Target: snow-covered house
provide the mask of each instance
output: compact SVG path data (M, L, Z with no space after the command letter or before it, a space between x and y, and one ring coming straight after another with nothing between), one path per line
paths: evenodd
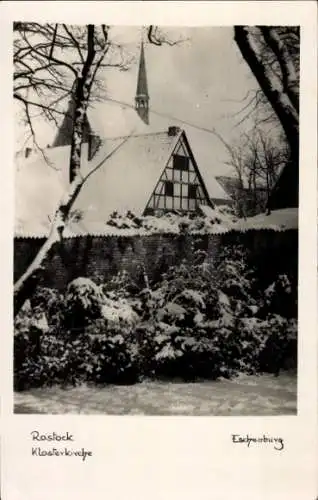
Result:
M73 211L82 225L86 224L91 227L106 223L114 212L125 213L130 212L137 216L159 214L168 211L189 212L199 210L201 205L211 206L207 189L199 171L184 131L171 126L167 132L121 137L103 141L93 159L89 159L90 147L85 143L82 152L82 175L88 177L73 206ZM46 234L59 201L67 188L68 180L68 165L67 158L70 152L70 146L61 146L47 150L47 161L39 157L24 163L16 177L16 232L20 235L35 235L35 231Z
M92 126L89 115L85 123L81 162L82 175L88 177L73 206L73 211L78 223L89 228L104 225L114 212L125 213L129 211L137 216L150 214L159 215L166 211L189 212L200 211L200 206L209 206L229 204L232 199L212 175L203 178L189 142L186 131L166 120L164 129L160 120L153 124L150 119L149 96L143 43L141 49L134 107L121 107L116 103L109 103L109 112L105 117L107 133L103 135ZM63 194L67 189L69 178L68 171L72 134L72 123L74 112L74 102L71 98L68 110L52 144L44 153L28 154L17 162L15 185L16 196L15 217L15 231L17 236L38 236L47 234L54 213Z

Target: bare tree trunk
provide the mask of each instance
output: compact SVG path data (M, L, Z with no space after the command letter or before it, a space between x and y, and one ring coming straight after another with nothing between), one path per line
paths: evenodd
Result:
M299 112L299 86L298 79L293 60L285 43L281 39L276 30L267 26L260 27L265 41L274 53L276 56L281 69L283 86L297 112Z
M243 57L246 61L277 116L285 133L290 149L290 160L284 169L271 195L270 203L277 208L283 208L287 204L290 206L298 206L299 172L299 118L297 94L295 84L295 76L289 55L283 48L280 42L279 36L276 37L273 29L265 30L264 39L277 58L281 68L283 77L283 82L281 86L278 86L272 76L267 70L266 65L258 53L257 49L253 43L253 39L248 26L236 26L234 38Z
M266 214L269 215L270 215L271 211L269 203L270 197L270 187L269 172L267 168L266 171L266 199L267 197L266 206Z
M285 89L276 89L274 83L268 74L265 65L259 57L251 39L249 32L249 28L245 26L235 26L235 40L243 57L249 66L260 86L275 112L283 128L292 152L298 153L298 147L294 144L298 145L299 131L299 118L298 113Z

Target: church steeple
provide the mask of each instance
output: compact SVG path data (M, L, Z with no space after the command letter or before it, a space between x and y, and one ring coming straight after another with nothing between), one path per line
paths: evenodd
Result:
M137 112L140 117L144 122L144 123L149 124L149 99L147 79L144 49L143 40L141 43L141 48L138 74L136 95L135 100L135 108Z

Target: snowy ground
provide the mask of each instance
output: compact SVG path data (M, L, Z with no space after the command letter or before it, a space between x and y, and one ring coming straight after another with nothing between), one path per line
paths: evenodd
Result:
M183 383L159 382L146 382L132 386L111 386L100 388L83 386L64 390L58 387L32 390L15 394L15 413L77 414L148 415L191 415L232 416L281 415L289 415L296 414L296 393L297 389L296 376L285 373L276 378L271 375L253 376L242 376L232 381L223 380L213 382Z

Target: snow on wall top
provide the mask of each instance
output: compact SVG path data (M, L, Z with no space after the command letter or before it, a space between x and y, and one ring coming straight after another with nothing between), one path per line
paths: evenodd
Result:
M243 232L254 230L268 230L281 231L298 228L298 209L288 209L273 211L271 215L267 216L263 214L250 218L238 220L220 207L214 208L202 206L201 209L205 216L192 219L187 215L179 216L175 214L167 214L162 217L147 216L138 219L137 224L133 217L119 216L112 220L112 224L85 220L77 222L70 222L65 229L63 236L69 238L91 235L96 237L119 236L145 236L153 234L179 234L182 227L187 229L191 234L224 234L232 231ZM25 238L30 237L47 237L49 233L49 228L43 225L36 228L36 233L34 227L24 226L23 231L17 232L15 237Z

